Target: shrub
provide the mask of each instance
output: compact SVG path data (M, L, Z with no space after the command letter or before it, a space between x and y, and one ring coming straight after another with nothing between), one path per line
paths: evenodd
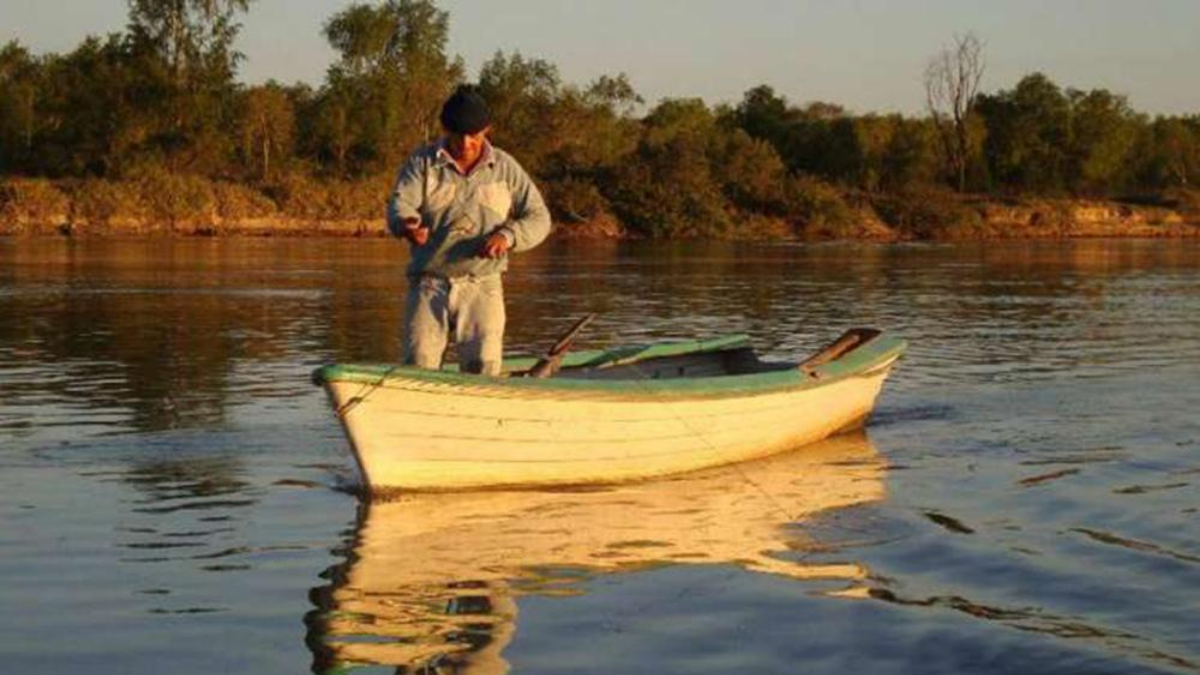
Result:
M176 173L164 170L148 170L130 178L132 185L149 209L149 214L157 223L165 223L173 227L183 222L212 222L217 203L212 183L200 176Z
M69 213L70 201L65 193L48 180L40 179L25 180L21 179L12 179L0 182L0 231L8 231L19 232L31 227L60 225Z
M636 232L652 238L680 239L729 236L734 223L730 216L730 205L710 170L706 157L684 139L678 139L657 147L643 146L639 153L616 170L609 195L616 215Z
M1167 191L1164 195L1171 207L1187 215L1194 216L1200 216L1200 190L1185 188L1174 188Z
M356 181L323 181L300 172L291 172L275 179L266 188L266 195L277 204L279 212L291 218L310 221L357 220L376 220L384 217L386 210L386 200L392 184L393 177L383 175Z
M277 210L276 204L268 197L259 191L244 185L219 181L212 186L216 210L220 217L227 220L238 220L252 218L264 218L275 214Z
M735 204L741 208L778 215L781 210L786 176L785 166L774 147L762 140L753 139L740 129L717 136L711 143L710 160L714 176L721 185L727 197Z
M805 236L828 237L836 238L842 236L856 225L859 218L858 213L848 204L839 190L828 183L807 175L801 175L786 180L784 198L787 217L797 223Z
M875 197L871 203L876 211L885 222L902 233L917 239L955 239L979 234L984 228L984 221L978 210L965 203L959 195L945 188L927 186Z
M74 225L84 221L91 226L105 226L118 219L143 220L150 216L150 210L139 192L126 183L119 183L98 179L87 179L74 185L71 191L71 221Z
M782 218L750 212L744 212L738 215L736 226L732 229L732 233L736 239L745 240L773 240L788 239L794 236L793 228Z
M327 196L326 205L326 217L335 220L372 220L384 218L386 211L386 202L391 186L391 178L380 177L356 181L336 181L325 186Z
M275 202L282 213L293 218L316 220L325 218L330 209L329 205L330 197L324 185L304 173L292 172L277 177L266 188L267 195Z
M548 205L556 222L571 223L583 223L591 221L610 212L610 204L597 187L590 181L574 178L567 178L543 183L542 188Z

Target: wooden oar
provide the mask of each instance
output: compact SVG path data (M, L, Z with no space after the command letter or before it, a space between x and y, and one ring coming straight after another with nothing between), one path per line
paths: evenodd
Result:
M528 370L525 376L535 378L546 378L553 377L560 369L563 357L579 333L596 318L597 314L590 313L576 322L534 366Z
M879 335L881 331L868 328L856 328L847 331L835 341L816 354L799 364L799 369L809 377L817 378L819 375L815 368L838 359Z

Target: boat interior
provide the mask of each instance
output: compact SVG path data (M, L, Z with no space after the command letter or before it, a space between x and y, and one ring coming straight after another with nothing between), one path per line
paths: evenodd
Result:
M878 330L861 328L848 331L807 359L799 363L793 362L765 361L760 359L752 347L743 343L731 345L725 348L648 358L633 358L619 359L606 363L564 367L557 371L556 377L568 379L610 380L699 378L754 374L799 368L810 375L813 368L836 360L852 352L880 334Z
M609 380L695 378L715 377L731 375L749 374L795 368L797 364L780 362L770 363L762 361L750 346L684 354L630 361L619 361L607 364L570 367L563 367L555 377L566 379Z

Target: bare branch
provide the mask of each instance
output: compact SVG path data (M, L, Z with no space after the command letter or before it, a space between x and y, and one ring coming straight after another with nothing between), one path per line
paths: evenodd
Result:
M968 122L978 97L979 88L986 68L982 43L972 32L962 36L956 36L953 47L944 49L932 58L927 66L924 78L927 106L943 144L949 172L956 177L959 191L965 191L968 156L970 150Z

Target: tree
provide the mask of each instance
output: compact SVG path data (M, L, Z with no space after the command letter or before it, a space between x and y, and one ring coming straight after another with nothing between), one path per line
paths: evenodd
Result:
M333 153L341 158L357 153L361 169L390 170L417 145L430 141L438 131L438 114L442 103L463 76L462 59L449 57L446 52L450 17L430 0L390 0L378 6L357 3L337 14L326 23L324 32L329 42L340 54L339 62L330 68L326 87L338 91L323 112L334 117L322 123L324 127L349 132L357 141L349 148L343 147ZM338 134L344 140L348 134Z
M751 136L769 142L778 150L785 147L788 128L794 121L794 115L785 98L776 94L773 88L764 84L748 90L743 96L742 100L732 112L732 122Z
M105 41L91 36L69 54L49 56L44 61L44 71L38 99L39 130L36 137L38 168L49 175L81 175L114 176L157 149L153 144L164 124L160 109L149 103L157 89L150 84L149 75L138 67L129 42L121 35L110 35Z
M313 156L325 164L332 163L337 175L344 176L349 168L350 152L364 134L360 127L361 115L355 114L355 95L345 86L336 86L329 82L320 92L313 106L310 119L306 120L306 126L310 129L313 146L311 150Z
M493 117L495 141L518 157L527 170L534 174L540 174L547 158L564 140L549 128L558 121L555 108L563 96L562 87L557 67L542 59L527 59L517 52L508 57L502 52L498 52L481 67L478 84L480 93L488 102Z
M341 61L336 67L348 76L362 76L388 68L388 59L394 54L397 35L403 29L399 24L399 18L386 7L378 7L366 4L354 4L326 21L324 33L329 43L340 55Z
M286 157L291 154L295 124L295 112L293 104L286 91L276 83L272 82L265 85L252 88L244 93L241 132L241 143L243 155L248 161L257 164L260 180L269 181L271 176L272 157Z
M1041 73L1034 73L1023 78L1014 89L981 98L978 107L980 115L984 118L987 130L985 153L991 174L1004 187L1021 191L1056 192L1067 188L1071 112L1070 101L1055 83Z
M1129 106L1126 97L1113 94L1104 88L1087 92L1068 90L1067 95L1071 108L1071 115L1068 175L1073 188L1078 192L1106 193L1127 184L1133 180L1130 157L1137 141L1141 121Z
M231 78L238 56L230 47L240 27L233 20L237 12L246 12L253 0L129 0L130 32L136 40L145 41L156 49L169 68L174 85L185 88L196 83L196 78L201 72L224 69Z
M929 136L932 128L921 120L911 120L897 114L883 116L870 114L854 118L853 123L858 164L854 177L855 185L868 192L897 191L909 188L916 184L930 182L935 171L936 153L935 141Z
M917 119L907 119L896 116L891 137L884 151L880 171L880 187L884 190L895 192L909 190L917 186L932 183L937 171L937 157L935 133L928 121Z
M36 108L41 70L38 63L25 48L13 40L0 49L0 172L13 172L22 167L27 167L32 158L35 133L38 127Z
M609 192L618 216L640 233L657 238L687 238L728 235L733 223L720 180L713 172L711 164L711 144L718 129L715 117L701 99L668 99L659 104L643 121L644 133L637 152L617 167Z
M955 38L953 47L942 51L929 62L924 77L927 106L940 138L947 163L947 171L953 177L959 191L965 192L972 144L969 121L974 109L985 66L982 43L972 33Z
M811 102L801 109L795 109L792 113L793 120L788 128L781 154L792 172L816 175L830 181L851 182L855 180L860 164L860 151L853 118L841 106L825 102Z
M701 98L665 99L647 115L643 123L644 128L643 143L652 147L661 146L677 140L683 140L704 149L717 124L717 119Z
M145 145L175 169L214 175L227 170L236 148L226 131L235 121L237 110L236 68L243 56L234 49L234 41L241 27L235 20L239 14L247 11L254 0L128 0L129 22L126 38L126 64L136 75L135 95L139 106L155 120L155 129Z
M760 212L779 213L783 206L783 188L787 172L783 162L772 145L764 140L753 138L741 129L723 130L718 131L710 142L709 161L714 178L722 187L724 193L732 203L744 209Z
M568 173L605 171L615 166L636 149L639 135L639 125L634 115L635 109L644 102L623 73L615 76L603 75L591 82L581 93L570 86L557 106L567 120L572 132L567 134L572 141L559 149L556 159L563 171Z
M625 73L621 73L615 76L602 75L586 87L585 95L589 103L606 108L612 113L624 116L631 116L635 108L645 101L636 91Z
M1200 180L1200 116L1184 117L1159 117L1147 129L1138 152L1140 163L1139 178L1148 187L1153 189L1194 187Z

